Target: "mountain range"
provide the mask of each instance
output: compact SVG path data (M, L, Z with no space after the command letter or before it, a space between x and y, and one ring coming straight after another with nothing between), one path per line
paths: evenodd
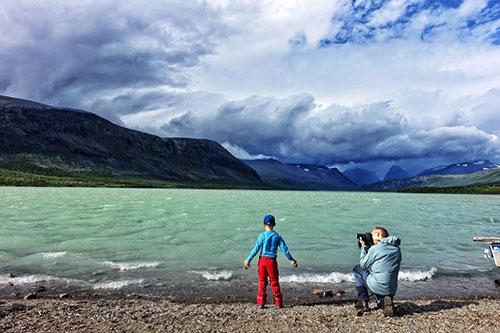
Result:
M65 177L104 177L108 181L122 177L146 180L132 183L138 186L157 186L156 180L195 187L202 183L216 186L300 189L309 190L352 190L393 191L417 188L459 187L488 184L500 185L500 164L484 160L457 163L427 169L413 176L398 165L391 166L382 182L372 170L352 166L343 172L334 167L318 165L285 163L275 159L239 160L215 141L204 139L180 138L164 138L119 126L90 112L69 108L61 108L0 95L0 185L36 185L43 186L53 184L54 178L61 179ZM85 178L75 182L62 182L74 186L85 185ZM101 186L103 182L93 182L91 186ZM37 183L39 175L45 177L42 182ZM29 177L31 182L21 181Z
M244 162L255 170L260 176L264 182L277 187L296 189L323 190L353 190L360 187L350 180L336 168L331 168L324 166L319 166L303 164L289 164L283 163L275 159L261 159L259 160L244 160Z
M475 172L495 169L500 167L500 164L494 163L487 160L477 160L477 161L458 163L456 163L444 166L440 166L425 170L417 176L438 175L454 175L475 173Z
M118 126L92 113L68 108L59 108L0 95L0 166L11 170L53 169L73 172L84 171L98 172L106 175L149 178L170 181L193 183L215 183L249 185L263 185L260 176L251 168L233 156L217 142L203 139L179 138L164 138Z

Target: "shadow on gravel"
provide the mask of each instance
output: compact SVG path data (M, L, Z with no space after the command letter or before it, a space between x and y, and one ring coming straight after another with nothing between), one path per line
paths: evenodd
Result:
M297 301L292 304L293 305L307 306L326 305L337 305L354 304L355 302L354 300L350 299L325 299L327 300L322 300L314 301L316 300L306 301Z
M418 305L414 303L409 302L399 303L396 302L396 316L402 316L420 313L436 312L457 308L461 308L468 305L477 305L480 303L473 301L458 301L440 300L438 301L434 301L429 304L425 305Z

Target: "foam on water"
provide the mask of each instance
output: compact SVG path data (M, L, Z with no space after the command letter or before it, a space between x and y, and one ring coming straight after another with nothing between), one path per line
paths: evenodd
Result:
M45 252L41 253L44 258L49 259L62 257L66 255L68 253L65 251L61 251L59 252Z
M190 273L192 273L200 275L207 280L212 281L226 280L230 280L233 276L233 272L231 271L190 271Z
M53 281L58 279L57 277L46 275L37 274L33 275L29 275L16 277L12 277L4 276L0 277L0 284L11 283L15 285L19 285L36 283L40 282Z
M135 270L143 268L153 268L157 267L162 263L158 262L121 262L105 261L104 264L111 267L112 268L120 271L124 271Z
M279 279L283 282L298 283L333 283L350 282L354 282L354 279L351 273L332 272L328 274L316 274L312 273L298 274L294 274L282 277ZM400 271L399 275L398 280L403 281L408 281L412 282L421 281L425 281L430 280L438 270L434 267L427 271Z
M109 281L105 281L96 283L93 287L95 289L120 289L127 286L134 285L142 284L144 281L144 279L135 279L133 280L129 280Z
M4 276L0 276L0 284L4 284L11 283L15 285L20 285L33 284L43 282L61 282L67 284L83 284L84 282L79 280L59 277L49 275L37 274L32 275L18 276L12 277Z
M280 277L280 282L299 283L333 283L350 282L354 281L352 274L336 272L334 272L327 274L316 274L312 273L298 274L294 274L286 276Z
M437 267L432 267L430 270L426 271L401 271L399 274L398 279L401 281L411 281L409 282L424 281L431 280L435 275L437 271Z

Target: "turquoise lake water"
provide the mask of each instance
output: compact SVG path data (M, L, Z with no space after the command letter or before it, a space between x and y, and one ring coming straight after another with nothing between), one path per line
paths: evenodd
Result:
M483 258L484 245L471 242L473 236L500 234L500 196L342 192L159 189L54 188L0 187L0 275L14 284L28 284L43 281L56 281L69 285L78 285L97 290L111 290L132 286L209 284L224 281L235 284L251 281L255 278L255 267L248 271L241 270L241 265L262 229L261 220L266 213L277 217L277 231L281 233L299 264L299 269L293 271L281 254L279 262L283 282L297 285L316 283L338 284L352 281L350 272L359 255L355 237L357 232L368 232L376 225L384 226L393 234L401 238L403 258L400 280L410 283L422 281L435 281L449 277L480 278L496 276L493 261ZM5 273L14 273L14 278L5 277Z

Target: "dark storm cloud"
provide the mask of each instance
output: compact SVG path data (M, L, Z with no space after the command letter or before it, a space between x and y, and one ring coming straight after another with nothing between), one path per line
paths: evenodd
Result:
M3 2L0 6L0 16L4 21L0 26L0 92L18 97L31 98L54 104L88 108L94 104L99 105L103 100L116 98L118 105L126 98L126 89L142 89L154 87L184 87L190 81L184 70L199 63L201 57L212 52L218 39L226 34L227 30L218 20L217 14L206 5L179 1L150 1L146 3L139 1L85 1L75 4L62 1L35 2L31 1ZM149 107L143 104L136 107Z
M166 134L180 136L192 134L199 137L206 137L226 143L228 147L242 148L251 155L263 154L287 161L315 163L321 164L378 161L392 161L404 159L431 158L438 157L462 160L473 159L479 156L498 156L499 144L496 136L469 126L446 126L427 129L417 129L410 124L404 115L393 108L389 102L384 102L351 107L333 105L327 108L317 107L311 95L299 95L281 99L254 96L240 101L228 102L212 112L188 112L173 118L161 128Z
M140 112L144 112L176 106L185 98L181 95L165 91L151 91L143 93L137 92L131 92L110 98L100 98L92 103L91 108L93 111L103 115L114 114L118 116L128 115Z
M164 136L200 137L214 139L244 156L273 156L285 161L327 164L356 162L367 163L401 160L448 159L455 161L483 158L497 159L499 155L500 124L498 114L500 91L494 88L482 96L464 96L453 102L443 101L440 96L411 92L404 103L395 96L394 101L351 106L333 105L326 107L316 105L313 95L301 94L282 98L255 96L229 102L232 92L245 97L246 92L287 95L271 87L277 82L280 87L289 87L289 78L295 76L304 84L293 91L314 91L317 82L339 89L354 95L359 87L379 76L393 77L413 72L414 68L439 66L440 62L431 61L429 66L418 65L422 54L402 56L386 67L387 52L363 53L360 45L370 45L371 39L365 41L354 26L341 26L341 35L347 32L346 44L356 44L354 48L331 58L324 52L342 49L333 47L318 50L308 48L314 39L302 32L289 36L284 34L286 49L295 50L294 56L306 65L302 72L290 72L290 63L286 57L274 63L271 71L264 64L273 59L275 48L249 61L242 54L254 55L266 48L257 46L266 38L261 34L245 36L242 21L235 16L203 1L124 1L114 0L69 2L61 0L47 1L0 1L0 93L35 100L49 104L90 110L118 124ZM212 67L232 87L222 95L215 79L213 85L193 75L209 72ZM494 71L496 62L475 57L473 78ZM369 9L370 24L385 27L384 22L392 18L378 10L395 2L383 1L384 6L376 10ZM373 96L388 96L377 92L388 82L374 80ZM202 61L206 55L219 54L219 62ZM484 59L496 59L488 42L488 52L483 51ZM238 91L241 82L249 83L248 90ZM248 20L248 31L259 31ZM273 77L272 86L264 84L267 77ZM225 39L239 31L242 37ZM339 62L335 60L352 58L352 62ZM217 49L218 44L228 40L232 41ZM352 43L352 38L362 38L360 43ZM408 75L408 82L420 75ZM484 8L473 15L486 14ZM450 68L461 64L455 59ZM282 45L274 41L266 46ZM349 52L355 52L358 58L351 57ZM480 24L486 26L496 18ZM364 63L363 58L376 61ZM423 72L426 77L436 75ZM463 50L455 53L469 54Z

